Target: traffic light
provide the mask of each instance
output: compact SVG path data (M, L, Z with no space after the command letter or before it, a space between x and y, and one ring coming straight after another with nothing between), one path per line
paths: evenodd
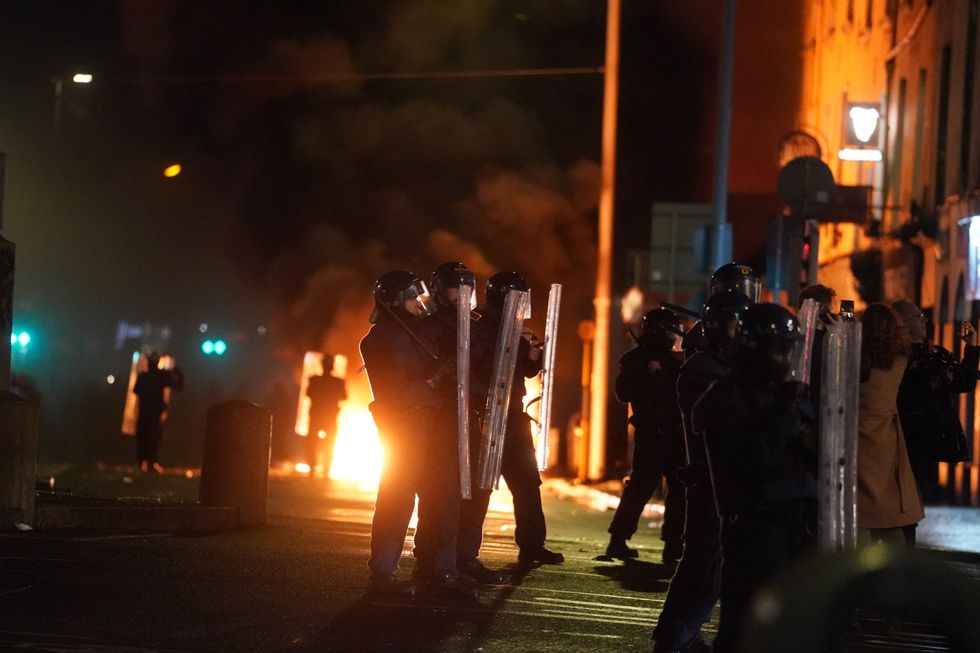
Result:
M19 345L22 347L29 345L32 339L30 333L27 331L13 331L11 334L11 346Z
M209 339L203 342L201 346L202 352L206 355L211 355L222 356L227 350L227 345L224 340L220 339L213 341Z
M801 254L801 273L800 284L803 289L812 283L809 278L810 264L810 260L812 248L812 244L809 235L803 237L803 240Z

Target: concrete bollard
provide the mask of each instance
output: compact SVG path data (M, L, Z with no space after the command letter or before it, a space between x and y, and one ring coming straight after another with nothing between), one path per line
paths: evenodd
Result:
M213 406L208 412L206 434L200 484L200 500L203 505L237 507L239 514L239 524L246 526L262 525L266 522L268 479L271 449L272 416L267 409L247 401L233 400Z
M39 410L36 402L23 399L10 393L0 393L0 459L0 522L12 517L15 521L32 525L34 520L36 463L38 435Z

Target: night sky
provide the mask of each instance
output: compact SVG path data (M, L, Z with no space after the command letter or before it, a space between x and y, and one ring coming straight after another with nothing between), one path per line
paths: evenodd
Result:
M371 281L385 269L410 268L425 279L436 263L462 258L483 282L496 269L517 269L528 276L538 303L534 324L540 331L548 283L565 283L556 424L562 424L575 408L580 356L574 326L590 314L599 162L602 80L600 75L399 80L367 79L324 81L328 76L406 72L602 66L604 55L605 3L579 0L488 0L477 2L265 2L210 1L100 2L17 0L0 4L0 150L8 154L4 235L18 244L14 326L33 330L36 346L14 357L15 373L29 376L40 392L45 420L42 457L94 456L113 447L121 388L105 384L106 373L124 374L131 351L113 350L116 321L168 323L175 329L171 349L188 376L190 386L173 411L171 456L196 457L205 406L224 397L266 401L276 383L289 389L304 349L320 349L356 357L356 340L367 329ZM720 3L709 0L674 2L624 0L617 208L617 287L624 285L622 251L648 242L651 201L710 201ZM795 127L802 26L800 2L740 1L731 191L772 192L778 138ZM202 321L231 342L227 360L204 359L198 349ZM92 85L64 85L60 134L54 134L54 79L84 70L96 76ZM165 180L161 172L176 161L185 169L179 177Z

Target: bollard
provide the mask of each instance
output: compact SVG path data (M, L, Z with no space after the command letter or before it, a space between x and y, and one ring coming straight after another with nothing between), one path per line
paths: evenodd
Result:
M208 412L206 433L200 485L200 500L203 505L238 507L240 525L248 526L263 525L266 521L268 476L271 448L272 414L264 408L246 401L234 400L213 406Z
M0 468L0 522L12 517L15 521L32 525L34 518L36 461L39 413L37 403L9 393L0 393Z

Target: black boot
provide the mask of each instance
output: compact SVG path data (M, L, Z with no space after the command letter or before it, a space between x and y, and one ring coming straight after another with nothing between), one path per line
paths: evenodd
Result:
M564 558L561 553L550 551L542 545L534 547L525 547L520 550L518 558L519 563L523 565L546 564L560 564L564 562Z
M630 548L627 544L625 539L613 536L610 540L605 552L605 555L611 558L622 559L624 560L634 558L638 558L639 554L637 550Z

